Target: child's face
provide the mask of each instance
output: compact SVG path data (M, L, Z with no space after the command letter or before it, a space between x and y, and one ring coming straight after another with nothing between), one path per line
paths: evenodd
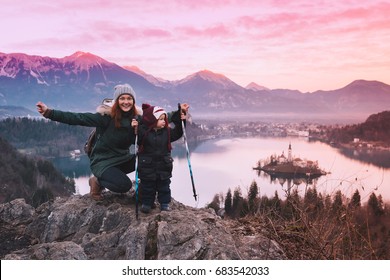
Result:
M164 128L165 126L165 122L166 114L162 114L157 121L157 123L156 128L159 129Z

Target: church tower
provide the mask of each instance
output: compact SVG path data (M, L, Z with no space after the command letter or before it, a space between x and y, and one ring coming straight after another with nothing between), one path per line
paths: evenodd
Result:
M291 143L289 143L288 154L288 162L292 162L292 154Z

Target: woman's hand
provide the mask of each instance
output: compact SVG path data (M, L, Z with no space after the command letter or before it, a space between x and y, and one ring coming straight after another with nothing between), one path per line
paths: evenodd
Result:
M47 113L48 107L42 102L40 101L36 104L37 110L42 116L45 116L46 111Z
M138 126L138 121L136 119L132 119L131 125L134 129L135 134L137 134Z

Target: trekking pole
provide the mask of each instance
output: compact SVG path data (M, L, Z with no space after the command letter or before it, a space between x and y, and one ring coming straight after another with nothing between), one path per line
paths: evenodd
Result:
M136 206L136 219L138 220L139 213L138 208L139 201L139 197L138 174L138 130L136 126L134 129L134 131L136 136L135 139L134 154L135 152L135 188Z
M197 196L194 181L192 169L190 159L190 155L187 140L186 132L184 122L185 121L181 120L181 125L182 125L184 144L185 142L187 160L190 173L191 181L192 185L193 195L196 202L197 200ZM182 112L180 103L178 103L178 107L180 114L180 119L181 117L181 112ZM184 114L186 113L184 112L183 112Z

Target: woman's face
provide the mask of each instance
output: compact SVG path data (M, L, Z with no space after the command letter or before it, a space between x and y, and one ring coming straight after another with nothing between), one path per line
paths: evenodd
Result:
M120 109L125 112L128 112L133 108L134 104L134 100L132 96L128 94L122 94L118 99L118 104Z

